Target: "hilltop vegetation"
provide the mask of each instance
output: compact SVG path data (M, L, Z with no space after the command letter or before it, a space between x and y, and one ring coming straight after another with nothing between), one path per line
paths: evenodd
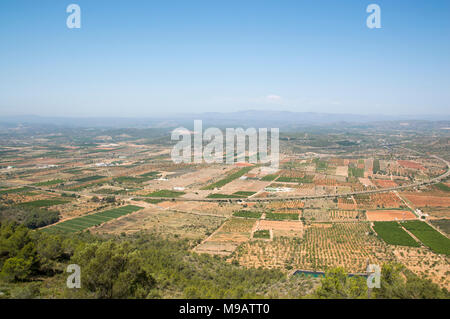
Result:
M363 278L349 278L343 269L331 269L316 290L317 279L295 276L287 278L280 270L258 269L247 269L227 262L221 258L191 253L188 242L153 236L114 237L106 238L93 237L87 233L68 236L34 232L16 223L1 223L0 228L0 291L4 292L4 297L23 298L43 297L62 298L250 298L258 297L289 298L311 297L326 298L365 298L367 294L367 287ZM441 298L448 297L448 293L426 280L419 279L411 273L407 273L406 279L400 275L405 269L390 265L384 265L382 275L382 288L374 294L378 298ZM82 289L67 289L66 284L66 276L65 269L68 264L78 264L82 270L81 275Z
M50 224L56 223L60 218L60 214L56 211L52 211L44 209L37 208L24 206L19 206L9 207L0 205L0 222L10 221L14 221L24 225L25 226L32 229L43 227Z

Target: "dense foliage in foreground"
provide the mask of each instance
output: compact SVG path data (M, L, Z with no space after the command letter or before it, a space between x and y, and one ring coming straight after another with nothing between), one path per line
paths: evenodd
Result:
M16 297L95 298L231 298L276 297L299 298L313 289L314 280L307 278L297 278L288 282L285 274L277 270L259 269L247 269L229 263L221 258L191 253L189 243L181 240L163 239L150 235L138 235L131 237L103 238L95 237L86 233L66 235L62 234L51 234L39 231L32 231L21 225L14 223L3 223L0 228L0 290L5 296ZM66 280L68 275L65 271L68 264L78 264L81 268L82 289L66 289Z
M22 206L18 205L9 207L0 205L0 222L4 222L10 220L20 223L29 228L33 229L45 226L51 224L56 223L60 218L59 212L45 209L32 207Z
M287 276L279 270L259 269L248 269L226 262L223 258L191 253L189 242L141 234L131 237L99 238L86 233L66 235L32 231L20 224L9 222L0 224L0 298L142 298L300 298L304 297L317 298L367 298L367 286L364 278L348 277L343 269L332 269L322 280L318 287L318 279L301 276ZM429 281L420 279L396 265L388 265L383 266L382 279L382 287L373 296L379 298L448 298L448 293ZM66 287L66 281L69 274L65 272L68 264L78 264L81 269L81 289L70 289Z

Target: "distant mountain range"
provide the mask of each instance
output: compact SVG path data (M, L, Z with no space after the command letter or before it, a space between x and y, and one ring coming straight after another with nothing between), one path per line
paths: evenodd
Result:
M225 113L213 112L201 113L183 113L168 115L160 115L152 117L134 118L102 117L87 117L83 118L67 117L44 117L31 115L21 116L5 116L0 119L0 123L7 126L20 124L24 125L29 124L80 127L155 127L166 128L181 126L192 126L194 120L198 119L203 121L204 125L220 127L234 127L238 126L249 127L295 127L309 125L323 125L335 123L350 123L355 124L359 123L382 122L421 121L433 121L446 122L450 121L450 115L369 115L326 113L302 112L276 111L265 111L249 110L247 111Z

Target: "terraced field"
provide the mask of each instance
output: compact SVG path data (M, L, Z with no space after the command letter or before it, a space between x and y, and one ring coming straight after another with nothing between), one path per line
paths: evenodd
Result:
M125 206L100 212L83 216L58 223L52 226L42 229L42 231L51 232L57 232L72 233L84 230L93 226L99 225L106 222L142 209L142 207L131 205Z

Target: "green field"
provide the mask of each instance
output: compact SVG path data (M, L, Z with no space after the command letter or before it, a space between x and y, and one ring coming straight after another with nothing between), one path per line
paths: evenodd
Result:
M269 230L258 230L253 233L253 238L257 238L270 239L270 234Z
M142 207L131 205L127 205L129 206L125 206L96 213L83 216L58 223L46 228L43 228L42 231L51 232L58 232L71 233L80 231L106 222L142 209Z
M218 199L225 198L247 198L247 197L255 194L255 192L239 191L232 194L222 194L216 193L210 194L205 198L210 198L214 199L214 198Z
M233 213L233 216L240 217L251 218L255 218L257 219L261 217L262 213L262 212L247 211L241 210L243 211L237 211Z
M419 221L408 221L402 224L408 230L415 236L424 244L434 251L434 252L449 255L450 253L450 239L446 237L437 231L425 222Z
M299 218L299 214L291 213L266 213L266 219L271 220L298 220Z
M141 201L146 202L152 204L157 204L162 202L166 200L162 199L152 198L143 199L139 198L132 198L133 201Z
M45 199L41 200L37 200L28 202L20 203L19 205L24 207L37 208L48 207L56 205L64 204L70 201L65 200L53 199L52 199Z
M212 190L216 188L219 188L238 178L239 178L255 167L252 166L250 167L245 167L229 175L225 178L218 181L209 185L205 186L200 189L204 190Z
M227 194L211 193L213 194L209 194L206 198L217 199L238 198L247 198L244 196L232 194Z
M420 247L420 244L413 239L397 222L391 221L393 222L374 222L374 229L379 236L388 244L392 245L396 245L416 247Z
M158 178L158 177L160 173L161 172L155 171L150 171L152 172L148 172L140 175L142 177L144 177L152 179Z
M313 161L316 165L316 172L321 172L326 171L328 167L328 163L319 159L316 159Z
M373 162L373 170L372 170L375 175L380 169L380 163L379 159L375 159Z
M268 175L267 175L261 178L260 180L263 181L272 181L274 180L279 176L275 174L270 174Z
M119 176L121 177L115 177L113 180L113 182L118 183L141 183L145 182L149 180L149 178L143 177L124 176Z
M50 186L63 183L65 181L60 179L54 179L56 180L51 180L43 182L39 182L32 185L34 186Z
M92 175L94 176L83 177L85 178L76 179L77 182L83 183L92 181L100 179L105 178L105 176L97 175Z
M32 188L28 187L22 187L20 188L10 189L2 190L0 191L0 195L6 194L10 194L23 192L32 190Z
M160 199L156 199L148 198L149 199L145 199L142 201L152 204L157 204L164 201L165 200Z
M351 177L355 177L359 178L360 177L364 177L364 170L363 168L359 168L349 167L348 172L348 176Z
M442 191L446 192L450 192L450 187L445 184L441 183L439 183L435 185L435 187Z
M450 219L442 219L440 220L431 220L430 222L435 226L448 235L450 235Z
M146 195L144 196L149 197L164 197L171 198L180 196L185 194L185 192L168 190L159 190Z
M277 179L277 182L283 182L302 183L311 183L313 182L313 178L312 176L296 177L290 177L282 176Z
M238 191L232 194L235 195L236 195L244 197L248 197L253 195L257 193L256 192L246 191Z

